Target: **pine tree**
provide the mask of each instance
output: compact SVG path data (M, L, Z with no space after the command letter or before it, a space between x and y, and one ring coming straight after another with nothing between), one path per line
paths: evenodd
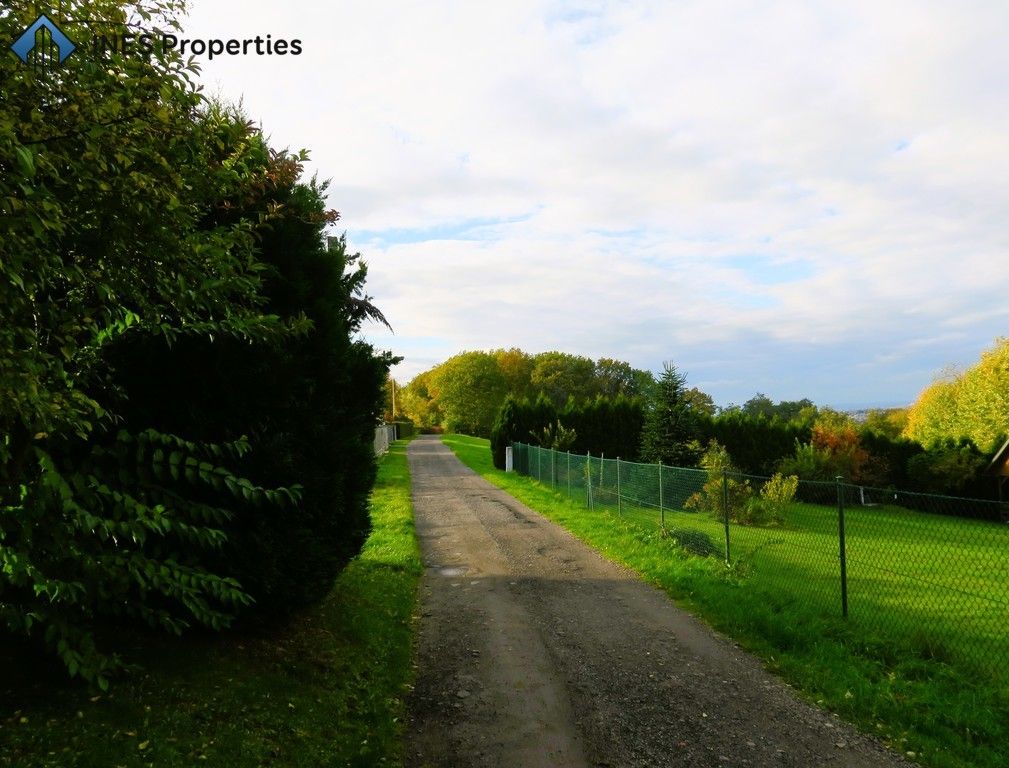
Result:
M641 445L641 461L651 463L661 462L668 465L686 467L693 466L698 458L698 449L690 444L698 441L699 429L696 414L691 407L686 392L686 376L677 371L674 364L667 362L655 389L655 399L646 412Z

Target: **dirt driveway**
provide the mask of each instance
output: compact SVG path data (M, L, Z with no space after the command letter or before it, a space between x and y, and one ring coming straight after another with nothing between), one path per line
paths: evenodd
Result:
M671 600L464 467L434 435L415 440L409 448L417 529L426 568L422 588L417 684L410 701L408 765L440 768L507 767L769 766L874 768L910 765L904 759L798 698L788 687L764 671L759 662L675 606Z

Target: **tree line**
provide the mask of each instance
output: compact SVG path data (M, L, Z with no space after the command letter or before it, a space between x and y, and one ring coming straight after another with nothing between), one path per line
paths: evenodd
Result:
M929 391L910 409L869 410L864 419L816 405L808 399L775 402L761 392L742 405L716 409L702 393L686 387L686 376L669 363L645 397L628 400L621 408L604 407L606 400L578 402L572 398L564 409L558 409L542 394L537 400L509 398L499 412L490 440L496 466L504 467L504 448L513 441L645 462L684 467L706 467L717 457L720 468L763 477L775 474L807 480L832 481L836 476L866 486L992 499L997 486L984 474L993 452L1004 440L990 419L987 428L991 435L984 450L963 433L967 426L958 426L923 443L911 437L922 422L922 411L932 406ZM993 367L991 354L983 358L981 366Z
M358 551L368 531L367 500L376 469L371 443L392 358L356 336L365 321L385 321L365 292L367 267L342 239L324 235L339 217L325 205L326 184L303 176L307 154L274 148L241 110L207 100L196 81L196 66L169 49L143 56L71 57L57 73L38 73L9 56L0 57L5 98L0 107L0 513L0 628L50 649L71 673L104 688L120 661L113 645L95 640L135 624L178 633L195 624L220 630L239 618L269 620L326 594L338 570ZM64 30L75 39L113 34L134 20L125 4L97 0L81 3ZM183 3L161 0L144 4L144 22L170 29ZM0 18L0 38L11 40L34 19L16 11Z

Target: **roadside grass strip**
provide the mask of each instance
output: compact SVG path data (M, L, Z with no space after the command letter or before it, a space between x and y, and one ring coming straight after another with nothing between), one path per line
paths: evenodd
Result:
M1004 593L1007 574L983 572L973 566L990 558L972 547L969 526L985 524L961 519L930 520L929 533L919 523L921 514L878 508L849 516L849 551L875 555L858 557L853 562L882 562L873 550L886 551L895 568L854 571L851 619L842 620L838 606L836 520L815 505L795 504L788 510L785 527L768 529L731 526L732 566L725 565L721 522L700 513L666 512L666 530L659 527L656 512L625 504L620 515L614 510L591 509L534 479L494 469L487 440L448 434L442 440L470 468L523 503L561 525L610 558L629 567L670 595L681 605L762 658L767 668L789 682L805 697L847 719L923 765L939 768L1003 768L1009 764L1009 668L966 652L965 643L1004 642L1005 637L992 638L989 617L948 610L949 599L940 575L952 568L962 569L974 591ZM926 535L940 537L953 555L942 563L924 557ZM977 610L1001 610L981 600Z
M0 647L0 766L73 766L101 768L112 766L286 766L316 768L321 765L360 768L401 765L403 702L412 673L413 618L421 566L414 529L405 441L398 441L380 461L378 480L372 495L372 531L361 554L340 574L329 597L298 615L284 629L197 635L174 639L145 635L127 640L129 659L144 669L114 683L109 693L100 695L65 681L50 659L39 659L20 649Z

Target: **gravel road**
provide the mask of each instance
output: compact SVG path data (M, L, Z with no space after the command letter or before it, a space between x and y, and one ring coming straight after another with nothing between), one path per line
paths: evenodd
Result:
M433 435L412 441L409 451L417 529L426 568L422 583L417 682L410 701L408 764L420 768L520 768L557 767L738 766L879 768L911 765L905 759L802 700L750 656L683 611L665 596L470 471Z

